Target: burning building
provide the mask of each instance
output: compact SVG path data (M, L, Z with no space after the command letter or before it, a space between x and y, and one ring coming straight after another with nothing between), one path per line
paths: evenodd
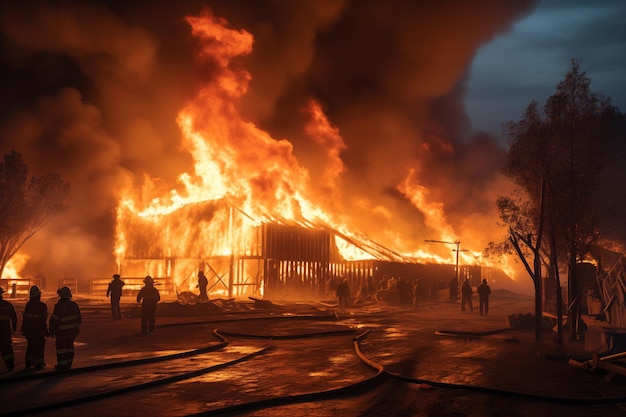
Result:
M230 205L224 199L185 206L169 214L146 218L140 216L122 215L119 227L130 232L124 234L123 257L120 261L120 268L125 276L140 276L147 271L161 280L166 291L195 291L198 271L205 271L210 280L210 293L214 296L234 297L241 296L269 297L275 299L304 299L333 297L336 281L346 278L351 288L357 289L371 276L376 284L385 276L411 282L418 277L423 286L421 296L428 298L436 297L437 290L444 288L455 275L455 266L444 264L426 264L393 251L363 236L347 235L329 226L290 222L276 219L272 222L258 222L241 210ZM478 285L483 272L480 266L460 266L461 279L469 278L473 285Z
M377 280L384 275L407 279L433 277L426 287L434 291L440 284L438 276L454 277L454 265L431 266L432 272L425 275L421 269L434 256L424 253L404 253L377 243L351 226L350 216L343 214L340 176L345 168L340 154L346 147L338 129L329 122L320 103L311 99L302 112L308 119L304 130L322 155L321 171L314 185L309 173L294 155L293 145L288 140L277 140L242 116L237 103L247 90L250 74L231 63L236 57L250 53L253 39L249 32L230 29L210 13L197 17L186 17L193 34L202 42L200 54L214 65L212 78L178 115L177 121L183 136L183 146L193 157L193 171L180 174L176 188L167 189L151 178L146 178L140 193L132 189L124 190L117 210L116 253L119 267L124 276L141 276L147 274L161 278L177 291L194 290L198 271L209 272L211 293L230 297L245 295L300 298L328 293L328 282L343 277L349 279L353 289L370 276ZM419 185L416 170L412 169L396 191L403 194L432 217L431 223L446 238L453 239L451 228L446 224L441 205L426 203L428 190ZM465 267L463 275L472 276L476 286L481 275ZM450 270L448 274L436 270Z
M2 33L17 53L14 68L22 75L21 64L45 68L45 63L57 64L77 77L55 78L56 71L46 71L50 84L41 91L36 70L28 80L32 96L19 84L15 96L29 103L8 127L4 139L42 170L57 172L71 183L70 210L29 243L26 276L44 272L49 278L111 276L116 265L124 276L167 278L168 291L193 289L198 269L213 277L212 290L232 295L275 291L282 279L300 274L319 285L325 274L367 276L401 265L439 264L453 270L454 256L444 245L429 249L423 239L464 240L464 248L481 248L494 237L494 197L510 185L498 172L505 150L489 137L464 138L462 107L464 75L477 48L510 25L527 7L493 2L489 17L475 7L452 8L398 1L386 5L387 15L382 21L378 2L322 3L313 1L277 5L270 2L249 2L248 7L231 7L222 2L207 2L215 12L183 2L156 7L148 15L138 5L66 4L51 8L44 1L37 7L8 6ZM461 265L482 264L478 252L462 252ZM438 43L414 40L440 38L455 48L434 47ZM446 17L433 27L432 12ZM484 20L480 26L468 14ZM41 57L56 58L42 63Z

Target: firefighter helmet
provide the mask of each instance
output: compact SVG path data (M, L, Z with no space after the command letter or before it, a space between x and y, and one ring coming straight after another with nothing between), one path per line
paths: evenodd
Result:
M148 284L153 284L154 282L153 278L149 275L144 278L143 282L147 284L150 283Z
M66 286L63 287L57 290L57 294L61 297L59 298L64 298L68 299L72 298L72 294L70 288Z
M29 297L31 298L35 298L40 297L43 291L36 285L34 285L30 288Z

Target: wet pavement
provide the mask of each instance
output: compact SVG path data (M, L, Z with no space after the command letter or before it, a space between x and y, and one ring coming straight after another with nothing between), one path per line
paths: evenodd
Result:
M620 382L609 383L600 376L569 367L566 358L585 355L582 342L572 342L558 349L549 335L536 342L533 331L508 329L507 315L533 312L532 298L496 293L492 299L489 317L460 311L460 307L442 300L419 304L416 309L374 304L340 311L328 303L256 303L248 299L229 304L217 301L211 306L182 306L165 297L158 310L156 331L141 335L137 306L130 298L121 300L125 319L111 321L106 298L76 296L85 318L76 342L76 355L72 371L64 373L55 372L54 339L48 339L46 349L47 368L42 371L24 370L25 338L14 333L16 369L11 373L0 370L0 413L13 415L70 416L176 416L203 415L288 416L500 416L549 416L558 414L576 417L594 414L608 416L626 415L622 404L585 404L579 398L624 396L626 385ZM25 300L13 300L19 315ZM513 393L529 393L547 398L527 398ZM580 402L556 401L552 398L576 399ZM382 375L372 364L385 368ZM56 300L45 300L51 308ZM476 332L473 336L456 332Z

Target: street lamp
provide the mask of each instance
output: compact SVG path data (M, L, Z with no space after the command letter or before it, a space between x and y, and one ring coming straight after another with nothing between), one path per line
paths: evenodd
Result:
M451 242L447 241L431 240L425 240L425 242L432 242L437 243L452 244L456 245L456 250L455 248L456 254L456 280L458 285L460 285L459 278L459 263L460 241Z

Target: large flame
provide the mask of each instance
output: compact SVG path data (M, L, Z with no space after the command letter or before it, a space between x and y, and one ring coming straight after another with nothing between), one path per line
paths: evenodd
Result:
M311 99L304 111L309 119L304 131L321 150L326 159L322 175L313 185L309 173L294 156L293 147L288 140L275 138L242 116L239 109L240 99L246 94L251 75L234 64L236 58L251 53L254 39L247 31L229 29L225 20L217 18L208 11L199 16L186 18L194 35L201 43L200 56L211 64L212 78L179 113L176 119L182 135L182 146L192 156L193 164L189 172L180 173L176 187L164 190L158 179L145 177L141 192L131 189L122 191L117 211L116 254L119 263L139 249L130 245L128 235L145 233L139 243L142 252L152 258L201 257L207 253L227 256L238 250L232 242L243 242L260 222L276 220L316 226L332 227L344 236L336 238L337 246L345 259L371 259L373 254L349 243L354 238L368 238L356 235L349 223L349 217L343 214L336 195L344 166L340 154L346 147L339 130L328 119L317 101ZM458 237L448 223L441 203L429 201L428 190L420 184L417 170L410 170L398 188L426 218L426 225L441 232L437 239L456 241ZM433 262L454 262L454 253L447 259L419 249L402 256ZM465 263L477 264L480 254L464 252L460 254ZM396 248L415 247L398 235L391 239ZM188 277L174 277L178 284ZM233 216L233 210L237 210L239 216Z
M2 278L21 278L20 272L24 267L27 263L30 258L30 256L22 252L18 252L9 260L5 266L2 274Z

